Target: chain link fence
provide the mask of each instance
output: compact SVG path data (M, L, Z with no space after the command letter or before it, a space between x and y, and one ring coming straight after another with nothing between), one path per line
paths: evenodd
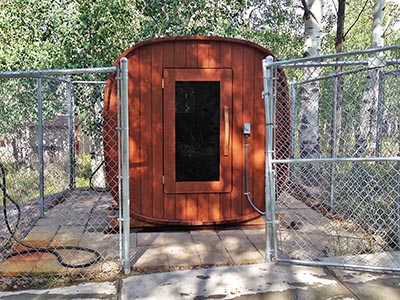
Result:
M280 62L264 61L266 106L270 105L270 114L267 118L267 130L271 131L270 146L272 152L268 162L270 166L270 184L275 186L276 193L267 194L267 205L271 212L268 220L270 249L266 249L279 261L362 268L400 271L400 75L400 47L385 47L380 50L369 50ZM283 120L282 116L276 115L281 97L290 97L290 120ZM283 136L284 141L275 139L272 129L279 133L282 127L290 128L290 134ZM288 88L278 80L277 74L284 71L289 81ZM277 181L272 175L277 174Z
M103 154L103 114L102 110L106 80L110 73L117 72L115 67L98 69L38 71L30 72L0 73L0 182L1 191L0 236L0 273L3 281L3 285L7 285L7 277L29 282L45 278L45 283L49 284L50 279L107 278L121 272L121 238L118 220L121 214L119 204L113 200L108 189L108 185L121 186L110 181L120 179L107 177L105 171L106 165ZM116 129L121 127L117 124L106 124ZM107 163L118 165L118 161L110 161Z

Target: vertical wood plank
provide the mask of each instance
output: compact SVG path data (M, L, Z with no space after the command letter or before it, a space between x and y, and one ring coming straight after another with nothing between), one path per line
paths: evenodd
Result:
M152 147L151 130L152 132L151 123L152 104L151 93L151 46L140 48L140 124L140 130L141 138L140 143L142 163L141 172L142 209L143 216L152 216L152 176L151 172L152 170Z
M221 212L220 198L220 194L209 194L209 219L212 220L221 220L222 213Z
M129 70L136 70L131 76L129 89L132 91L129 95L129 112L130 128L129 132L130 142L130 160L132 168L130 172L130 186L131 210L139 214L142 214L142 202L141 179L141 172L142 160L140 146L140 107L140 54L138 50L129 60L129 64L128 66ZM119 168L116 164L114 168Z
M186 67L186 42L184 41L175 41L174 44L174 52L169 54L169 55L173 55L174 59L174 67L177 68L182 68Z
M209 212L208 214L209 208L209 194L199 194L198 197L198 217L200 221L205 221L209 219Z
M155 44L152 48L152 68L151 72L152 76L152 87L151 91L152 97L152 113L151 117L152 129L152 172L153 176L152 177L153 217L157 219L163 219L164 204L162 192L163 186L162 187L163 165L162 139L163 128L162 119L163 121L162 110L162 90L161 85L163 49L162 44Z
M163 195L164 201L164 219L167 220L175 220L176 218L175 219L176 211L175 213L176 202L176 198L174 194L165 194Z
M220 43L220 45L221 50L220 51L221 66L228 68L232 67L232 43L228 42L224 42Z
M253 197L255 205L259 208L264 211L265 207L265 195L264 191L265 183L265 120L264 103L261 96L263 88L262 66L263 53L257 52L255 56L254 75L254 89L255 93L254 102L254 135L251 143L254 144L253 156L254 166L254 177Z
M254 80L254 50L246 46L243 50L243 60L246 62L243 66L243 86L244 94L242 110L243 112L243 123L248 122L254 127L253 111L254 109L254 89L255 85ZM249 168L248 172L249 186L249 191L252 198L254 198L254 178L253 174L254 168L254 154L255 146L254 142L256 138L252 133L249 138ZM253 209L244 197L243 213L246 215L253 213L254 211ZM242 176L243 180L243 185L245 189L244 178L245 180L245 169L244 167ZM245 157L242 158L245 160Z
M210 61L214 62L216 67L232 68L232 47L230 42L212 42L211 47ZM221 194L221 205L224 219L230 219L234 217L233 210L233 201L238 201L238 193L237 188L234 181L232 183L233 188L233 192ZM236 127L233 122L233 134L232 145L234 145L234 140L237 140L236 133ZM233 75L233 86L236 82L235 79L237 75L235 69ZM235 106L233 105L233 121L236 117ZM233 103L237 100L234 91L232 95L233 99ZM235 175L234 171L235 167L233 163L232 168L233 175ZM236 147L234 150L232 155L236 155ZM235 195L233 198L233 194Z
M175 66L175 58L176 54L175 49L175 42L170 42L166 43L163 43L163 67L166 68L171 68ZM169 220L175 220L176 218L176 214L175 210L176 204L176 199L175 195L163 193L164 203L164 219ZM163 108L165 114L165 97L163 100ZM164 166L162 166L163 171L164 173ZM165 157L164 157L163 162L164 164L165 158Z
M176 194L176 197L175 218L178 220L182 221L187 219L187 212L186 195L184 194Z
M223 220L227 220L232 218L232 204L231 193L224 193L220 195L220 202L222 213L222 218Z
M188 194L186 197L186 220L191 221L197 221L198 219L198 195L196 194Z
M243 136L242 132L243 120L242 106L243 100L243 64L245 63L243 60L243 48L241 45L233 44L231 45L232 67L234 72L233 85L233 133L233 142L232 146L235 154L233 157L233 180L232 201L232 217L237 218L242 216L243 192L243 168L244 166L243 161Z
M186 44L186 67L189 68L194 68L198 67L198 43L195 41L187 41Z
M221 44L220 42L212 41L210 42L209 57L208 67L214 68L225 67L230 67L230 65L221 65Z
M209 66L209 59L210 47L210 43L206 41L202 41L198 43L198 66L200 68L208 68Z

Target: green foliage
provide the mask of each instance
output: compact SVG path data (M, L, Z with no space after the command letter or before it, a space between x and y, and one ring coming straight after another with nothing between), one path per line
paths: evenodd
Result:
M294 0L288 0L284 3L272 1L214 0L184 1L172 0L167 1L153 0L126 1L122 0L110 1L62 0L58 1L44 0L0 0L0 40L4 41L0 46L0 70L40 69L109 66L126 49L133 43L147 39L164 36L195 35L213 35L248 39L271 49L279 55L280 51L287 57L291 56L290 52L298 54L302 39L302 20Z
M156 0L100 0L96 1L78 0L0 0L0 70L41 69L106 66L111 65L118 56L133 43L147 39L164 36L195 35L214 35L247 39L260 44L272 50L279 59L302 56L302 49L304 25L299 1L291 0L280 1L250 0L170 0L166 1ZM371 1L358 0L347 2L345 31L349 31L346 37L345 50L365 48L370 46L372 5ZM399 22L400 7L392 1L387 1L384 24L388 24L385 34L386 44L395 44L400 42L400 34L394 25ZM333 52L335 31L336 7L326 3L325 7L323 45L322 53Z
M263 46L271 50L280 58L301 55L302 35L302 19L294 1L289 0L284 2L255 0L251 1L216 0L184 1L173 0L169 1L152 0L143 2L137 7L142 7L142 16L140 38L141 40L155 37L191 35L209 35L247 39Z
M31 169L22 168L16 169L11 165L6 163L6 181L7 193L12 199L18 203L21 203L27 200L39 197L39 189L38 174L37 170Z
M90 154L81 154L83 155L78 155L76 158L76 178L75 176L76 182L76 186L77 188L84 187L88 187L89 185L89 180L92 173L91 164L91 159Z
M92 173L91 166L91 159L90 154L84 154L76 156L76 176L85 179L89 179Z
M343 51L349 51L361 49L366 49L371 47L371 41L373 22L372 23L373 13L373 1L365 0L357 0L355 1L346 1L346 11L344 31L345 35L344 47ZM400 43L400 31L398 31L400 19L400 6L393 1L387 0L385 5L383 27L386 29L384 33L385 45L394 45ZM325 43L323 52L334 52L336 29L333 21L330 25L325 27L325 31L326 35L324 39ZM334 15L336 11L331 11L330 16Z
M132 41L132 33L134 33L134 23L130 20L134 17L128 9L123 0L111 1L104 0L98 1L70 0L59 1L43 0L0 0L0 39L5 42L0 44L0 69L4 70L88 67L111 65L115 59Z

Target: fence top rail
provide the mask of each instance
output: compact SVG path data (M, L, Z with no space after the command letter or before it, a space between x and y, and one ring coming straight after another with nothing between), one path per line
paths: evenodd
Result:
M274 159L273 158L272 163L286 164L294 163L298 164L307 163L316 163L343 162L383 162L387 161L392 162L390 161L400 162L400 156L394 156L392 157L354 157L332 158L301 158L295 159L297 158L287 159Z
M117 67L102 67L98 68L92 68L70 69L62 69L40 70L14 71L0 72L0 78L37 78L49 76L61 76L70 75L89 74L112 73L117 71Z
M388 46L384 47L367 49L348 52L344 52L315 56L301 58L285 60L281 61L268 62L264 59L264 67L289 67L298 66L302 64L307 64L308 67L311 61L320 66L321 61L325 60L345 57L350 56L365 54L372 54L374 53L395 50L400 50L400 45L394 45L392 46ZM346 62L335 62L336 65ZM352 63L354 64L354 62L349 62Z

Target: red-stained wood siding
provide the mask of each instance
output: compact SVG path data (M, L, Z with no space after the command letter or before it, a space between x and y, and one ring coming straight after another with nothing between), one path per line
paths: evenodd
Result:
M244 198L244 168L245 164L243 126L244 122L251 122L252 132L250 137L249 174L250 192L254 202L260 209L264 209L265 125L264 107L261 95L263 87L261 61L271 52L251 43L231 39L199 37L185 37L183 38L170 38L148 41L134 46L123 54L129 60L130 158L130 176L131 214L139 219L150 222L180 225L195 225L240 222L258 216ZM200 68L220 68L232 70L232 127L231 131L232 163L232 191L223 193L211 191L207 193L170 194L164 193L163 185L164 163L164 131L163 124L165 116L163 93L162 84L163 70L167 68L187 69ZM114 119L116 107L116 85L112 83L114 79L110 78L105 100L105 118ZM117 144L113 126L105 126L104 131L106 160L110 161L116 155L115 151ZM108 164L107 175L109 184L115 180L117 165ZM288 109L288 97L283 97L277 108ZM117 198L115 184L111 184L113 196ZM277 134L287 134L287 130ZM281 76L281 80L286 80Z

